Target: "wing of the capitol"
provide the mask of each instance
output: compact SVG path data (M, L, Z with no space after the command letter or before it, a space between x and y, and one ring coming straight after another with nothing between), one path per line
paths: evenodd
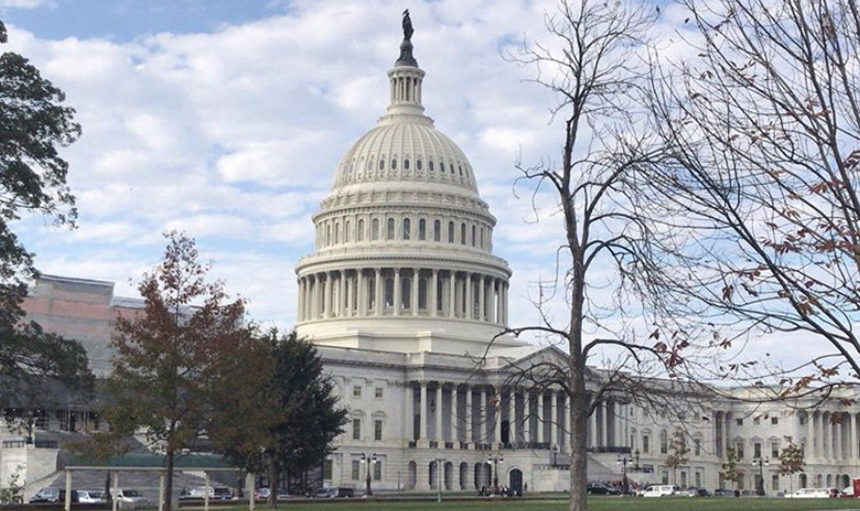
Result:
M510 365L555 360L564 365L565 354L553 347L530 345L500 334L507 324L510 268L493 250L494 216L480 195L471 161L449 137L437 130L422 106L425 72L418 65L408 36L393 67L389 71L389 106L375 126L349 147L335 170L332 188L313 218L316 234L314 251L298 261L298 333L316 344L342 404L350 410L346 430L315 476L318 486L351 487L363 493L368 472L376 492L450 491L472 494L499 484L521 493L561 491L568 487L568 402L559 388L509 387ZM860 472L859 405L834 401L808 407L805 402L756 404L723 397L707 397L688 418L689 460L675 470L666 466L677 421L663 410L640 408L628 395L605 395L588 423L589 481L619 481L625 469L630 481L715 489L736 487L720 478L728 447L738 452L741 490L758 488L760 476L768 495L808 486L845 488ZM119 311L140 308L141 302L113 296L113 283L47 275L38 279L24 305L30 317L48 330L83 342L97 376L109 373L111 323ZM3 427L0 454L0 480L4 486L19 467L30 495L61 469L63 437L103 429L97 402L79 402L72 396L60 396L38 410L5 409L6 422L28 415L35 416L35 437L28 440L21 432ZM789 436L804 449L806 465L800 476L780 476L778 456ZM724 389L736 398L755 392L754 388Z

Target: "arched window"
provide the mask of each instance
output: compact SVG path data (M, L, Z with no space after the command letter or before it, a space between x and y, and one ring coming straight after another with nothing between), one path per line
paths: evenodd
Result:
M405 170L409 170L410 166L410 161L407 157L405 160L404 158L404 165L403 163L404 169Z
M392 157L391 164L391 168L392 170L396 170L397 168L397 160L393 158Z
M418 239L423 242L426 238L426 220L422 218L420 219L419 220L419 228Z
M419 309L427 309L427 279L421 278L418 282L418 305Z
M476 236L476 226L472 224L471 231L471 246L474 247L476 246L476 241L477 243Z
M448 242L450 243L454 243L455 233L455 228L454 223L453 221L449 221L448 228Z
M668 435L666 429L661 430L660 437L660 454L668 454Z
M380 171L384 170L385 165L384 163L384 159L380 159L379 164L379 169Z
M331 226L328 222L326 225L326 229L325 246L329 246L331 243Z
M444 162L440 161L440 165L439 163L440 169L440 173L443 173L445 171L445 167Z
M410 240L411 233L410 232L411 223L409 218L404 218L402 224L402 239L405 240Z
M394 300L394 279L390 277L384 279L384 306L387 308L393 306Z
M358 241L364 241L365 233L364 234L365 227L365 223L363 219L359 219L357 224L356 239Z
M429 170L430 172L434 172L434 163L432 159L429 159L428 162Z
M351 224L350 220L346 220L344 226L344 242L348 242L352 241Z
M485 231L484 227L481 227L480 232L480 248L483 249L485 248Z
M416 164L417 170L420 171L422 170L422 161L419 157L419 159L417 159Z
M379 239L380 227L379 223L379 219L375 218L372 220L371 237L371 241L378 241Z
M465 223L461 223L460 236L460 242L463 246L464 245L466 244L466 225Z
M334 231L334 241L335 245L340 243L340 223L336 221Z
M386 234L386 240L394 240L395 236L395 221L392 217L387 219Z
M434 241L438 242L441 241L441 223L438 219L434 221Z
M408 277L401 278L401 309L407 309L411 308L411 291L412 279Z

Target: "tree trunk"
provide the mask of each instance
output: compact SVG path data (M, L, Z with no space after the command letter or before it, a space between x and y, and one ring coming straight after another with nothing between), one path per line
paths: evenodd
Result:
M277 493L279 481L279 469L274 454L270 454L268 458L269 465L268 469L269 485L270 492L268 500L268 507L274 510L277 506Z
M173 482L173 478L175 459L175 450L169 449L166 454L167 465L166 470L165 493L162 497L164 498L164 511L171 511L172 507Z

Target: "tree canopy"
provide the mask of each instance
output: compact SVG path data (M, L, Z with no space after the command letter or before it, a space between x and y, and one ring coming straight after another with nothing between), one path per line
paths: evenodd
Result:
M92 381L85 351L78 343L45 333L39 325L26 322L20 305L27 292L27 280L37 276L33 254L27 251L10 226L26 213L45 215L58 225L74 226L76 216L75 199L67 185L68 164L60 155L59 149L75 142L82 130L74 120L75 109L63 105L65 94L41 75L38 69L25 58L13 52L4 52L0 57L0 376L3 380L2 400L14 395L20 398L25 390L35 394L45 380L57 380L71 389L88 389ZM7 32L4 24L0 21L0 43L7 43Z
M117 351L108 385L109 403L105 413L112 430L95 441L116 446L136 431L143 430L151 447L165 453L167 467L166 494L172 495L174 458L183 450L192 447L207 430L212 412L219 404L214 401L212 391L223 374L223 362L239 355L251 335L251 328L245 324L245 302L241 299L229 300L221 282L207 282L208 266L200 262L194 241L181 233L171 232L165 235L168 241L163 260L155 270L145 274L138 288L146 304L138 314L118 317L111 343ZM169 499L164 504L170 511Z

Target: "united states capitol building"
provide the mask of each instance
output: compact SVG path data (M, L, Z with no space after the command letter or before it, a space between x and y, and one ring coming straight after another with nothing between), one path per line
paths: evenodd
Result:
M451 139L434 128L422 105L425 72L418 65L408 36L394 65L388 72L390 105L375 126L347 149L335 172L332 188L314 218L316 237L314 252L298 261L298 333L316 344L350 419L321 470L326 486L352 486L363 492L368 476L375 491L474 491L499 484L524 492L562 491L568 484L568 399L559 389L511 385L512 367L551 361L566 367L565 354L555 347L530 345L499 333L507 326L510 267L493 251L495 219L479 192L472 163ZM666 466L679 417L638 405L629 395L605 395L589 421L589 480L619 481L624 471L631 481L709 488L736 487L719 477L728 447L739 453L740 489L755 489L762 482L767 494L808 486L846 486L860 471L857 405L831 402L812 407L805 402L757 404L739 399L754 394L756 389L726 389L738 399L708 397L684 420L688 459L678 468ZM110 325L119 310L141 306L137 301L113 296L113 283L46 275L37 282L24 308L47 329L81 341L88 350L95 373L104 376L110 367ZM69 399L38 411L36 443L24 443L21 434L4 430L0 461L0 480L6 483L14 467L24 463L28 483L55 469L58 445L38 442L53 432L99 430L97 405ZM806 468L794 477L778 475L779 455L789 437L804 448ZM22 413L7 409L7 418Z

